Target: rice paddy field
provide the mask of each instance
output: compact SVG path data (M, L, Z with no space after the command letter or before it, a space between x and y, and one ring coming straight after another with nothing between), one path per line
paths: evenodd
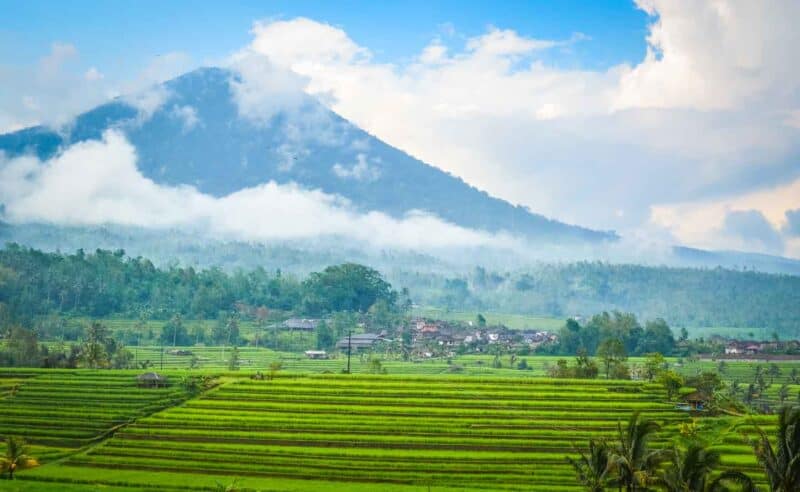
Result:
M176 404L185 398L183 391L174 387L140 391L131 375L112 372L14 370L9 372L0 372L0 436L13 435L23 436L31 446L31 454L43 461L56 460L99 442L108 437L116 430L142 416Z
M216 372L217 386L193 398L187 398L176 382L186 371L166 370L174 384L167 388L153 389L137 388L135 371L89 371L8 370L0 373L0 434L26 437L43 466L17 473L18 481L0 481L0 490L220 490L235 484L238 490L305 491L547 490L554 491L580 490L566 459L591 438L615 439L617 423L637 410L665 426L652 445L666 446L679 437L678 426L691 417L675 409L658 385L635 381L557 380L529 375L509 377L498 371L493 375L351 375L282 371L274 379L253 380L252 371ZM753 423L747 418L721 417L699 419L701 431L724 453L724 463L759 476L752 453L740 433ZM774 417L755 417L769 431Z

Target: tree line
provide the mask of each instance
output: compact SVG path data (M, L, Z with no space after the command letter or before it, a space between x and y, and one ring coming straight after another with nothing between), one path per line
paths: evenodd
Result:
M362 265L350 263L328 267L301 280L277 270L272 272L259 268L229 272L216 268L197 270L191 267L170 266L161 269L147 259L126 257L124 250L111 251L98 249L93 254L78 250L75 254L48 253L11 244L0 250L0 301L4 306L3 315L7 324L12 313L21 325L38 316L55 313L100 318L112 316L138 318L145 311L150 319L169 319L177 314L191 319L214 319L223 311L230 311L239 306L254 311L259 308L287 311L300 315L319 316L338 311L365 312L377 303L390 310L398 308L400 302L408 303L408 291L399 293L373 269Z

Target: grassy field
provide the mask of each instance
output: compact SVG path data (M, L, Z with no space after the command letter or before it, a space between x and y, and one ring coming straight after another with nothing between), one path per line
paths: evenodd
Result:
M19 473L17 482L0 481L1 490L210 490L232 483L249 490L321 491L350 490L422 491L427 490L578 490L573 472L564 459L592 438L614 438L617 423L637 410L665 425L653 444L666 447L678 436L677 425L688 420L687 413L676 410L658 385L635 381L559 380L531 376L537 371L495 370L473 375L437 375L407 372L403 375L319 374L297 366L271 380L251 380L252 371L217 372L219 385L196 398L187 399L176 383L167 389L139 389L135 383L136 371L70 371L6 370L0 373L0 434L24 436L32 445L32 453L45 464ZM701 427L724 453L724 461L757 475L755 460L739 432L750 425L747 420L727 417L702 419ZM186 372L171 368L165 371L175 383ZM757 418L769 428L771 416Z

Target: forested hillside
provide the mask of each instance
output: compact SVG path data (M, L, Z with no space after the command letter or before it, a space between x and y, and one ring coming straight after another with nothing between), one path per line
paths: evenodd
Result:
M99 250L89 255L80 250L74 254L44 253L10 244L5 250L0 251L0 298L10 311L23 320L54 312L99 317L118 315L135 318L145 311L150 318L165 319L177 314L197 319L215 318L222 311L263 307L317 316L338 311L364 312L379 301L390 310L398 303L398 293L374 270L356 263L328 267L324 271L311 274L302 282L292 276L284 276L280 271L270 272L260 269L230 273L214 268L198 271L190 267L157 268L147 259L126 257L122 250L112 252Z
M343 310L366 310L379 298L391 304L412 302L454 309L473 309L540 314L565 317L615 310L631 312L644 319L664 318L672 326L732 326L764 328L795 337L800 323L800 277L718 269L684 269L591 263L541 265L523 272L494 272L480 267L462 275L396 268L386 273L384 282L373 269L350 264L324 269L321 273L301 276L261 268L226 270L218 268L204 269L172 265L161 268L146 258L128 258L122 250L67 254L47 253L10 244L0 251L0 299L21 316L63 313L97 317L114 316L137 317L144 309L154 318L166 319L177 313L190 318L215 318L220 311L232 310L237 303L310 315ZM367 285L367 298L361 298L361 285Z
M468 275L444 280L435 276L427 278L431 296L439 291L439 304L454 309L490 307L503 312L519 312L543 314L560 317L585 316L601 311L618 310L635 313L645 319L665 318L673 326L727 326L765 328L792 336L800 335L800 277L716 268L708 269L653 267L634 265L618 265L599 262L580 262L567 264L542 264L522 272L498 274L478 267ZM403 285L412 285L414 281L426 283L418 274L400 280ZM420 289L411 289L417 295Z

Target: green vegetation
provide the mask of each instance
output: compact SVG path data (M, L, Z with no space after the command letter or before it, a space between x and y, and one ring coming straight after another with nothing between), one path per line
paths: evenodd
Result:
M230 274L216 268L197 271L190 267L160 269L144 258L126 258L122 249L114 252L98 250L93 254L86 254L81 250L71 255L35 251L11 244L0 251L0 266L3 272L0 281L0 296L12 314L23 321L51 313L65 313L94 317L121 315L130 318L150 317L164 320L171 319L172 326L164 331L163 342L176 344L181 322L175 314L195 319L215 319L221 312L246 311L255 313L258 308L282 310L315 315L345 310L364 312L380 301L383 309L392 311L400 297L375 270L356 264L333 266L312 275L302 282L279 271L270 274L261 268L248 272L238 271Z
M188 396L181 387L151 389L137 388L136 372L101 371L10 370L0 374L0 436L16 436L24 439L31 445L31 454L41 460L50 461L105 439L117 429L137 418L183 401Z
M480 312L489 324L501 323L514 328L557 329L565 317L617 310L636 313L641 319L663 319L671 325L690 328L694 338L720 332L741 338L766 337L777 331L783 338L800 336L800 277L718 269L671 268L585 263L540 265L522 272L493 272L480 267L460 275L450 271L415 269L426 259L414 257L403 267L384 268L387 280L398 286L397 307L407 306L411 297L417 304L433 307L418 310L420 314L461 321L476 321ZM11 245L0 251L0 298L6 299L18 318L55 314L168 321L178 312L186 319L212 320L239 307L253 310L263 307L270 312L314 313L371 307L360 301L359 284L350 282L356 278L372 291L361 300L384 300L388 306L395 296L373 281L374 275L359 275L359 265L330 267L303 279L277 269L276 259L294 267L303 258L257 255L263 261L250 265L248 270L159 266L145 258L126 258L124 252L98 250L90 255L81 250L74 254L45 253ZM276 265L271 271L255 265ZM297 269L305 278L309 267Z
M111 437L98 445L90 445L62 460L20 473L18 479L74 483L84 481L111 485L176 487L179 475L185 484L212 483L207 477L226 484L239 477L242 487L282 489L285 480L309 480L307 490L333 490L338 484L370 484L381 490L432 486L435 490L460 489L575 489L571 467L562 459L582 437L613 437L617 420L640 410L673 429L687 417L666 402L658 385L622 381L613 383L614 392L605 381L570 381L526 378L402 377L391 376L279 375L270 381L228 376L225 383L181 404L139 417L135 422L118 428ZM114 371L94 372L80 371L84 378L109 377L134 378ZM25 424L19 430L33 439L34 429ZM47 373L36 373L26 384L48 377ZM140 389L141 393L171 391ZM575 400L581 400L581 409L575 410Z
M186 486L212 488L237 482L242 489L298 490L382 490L572 490L603 483L614 489L622 476L634 490L646 483L659 487L665 479L677 486L688 477L688 466L699 457L708 457L704 485L741 471L763 486L767 479L753 451L776 457L776 468L789 464L780 448L766 451L772 432L793 432L792 415L739 417L720 415L695 418L675 408L660 382L595 379L549 379L541 376L554 358L528 357L529 370L486 368L493 355L460 359L468 368L483 359L482 371L469 376L422 375L414 362L375 363L376 358L353 359L355 375L308 373L334 367L329 360L308 360L305 366L273 362L268 378L246 370L222 373L168 369L169 387L139 388L135 377L142 371L9 369L0 374L0 435L20 436L31 444L25 454L40 459L42 466L16 472L18 490L60 490L57 486L87 484L124 489L186 490ZM745 363L730 362L726 372L737 374L748 368ZM226 361L220 356L216 371L225 371ZM652 358L628 360L643 365ZM702 441L702 453L690 445ZM615 464L603 473L602 462ZM775 384L791 372L782 370Z

